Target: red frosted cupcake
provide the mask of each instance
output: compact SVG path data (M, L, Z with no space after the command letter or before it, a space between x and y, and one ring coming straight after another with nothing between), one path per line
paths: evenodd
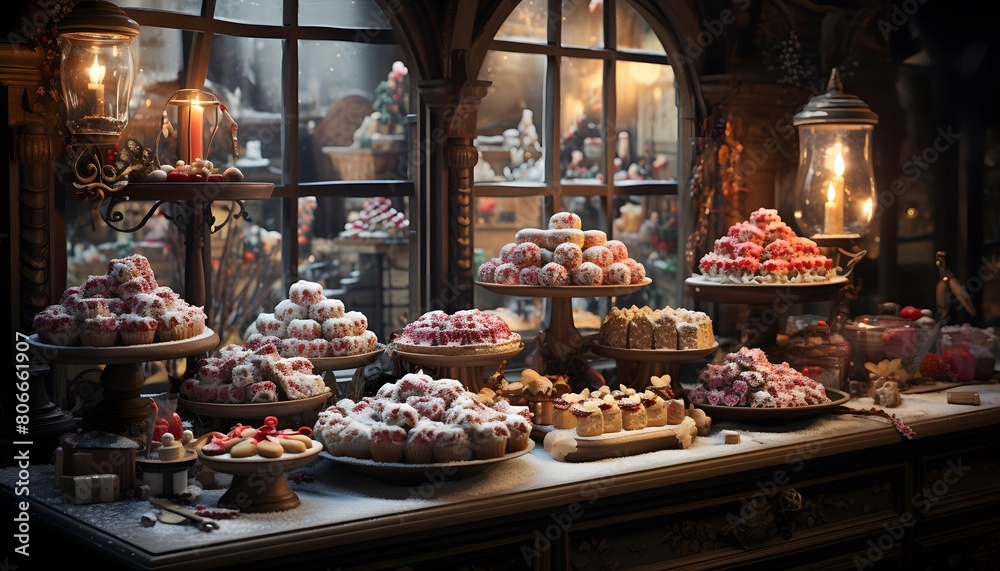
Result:
M150 344L154 342L156 331L158 327L158 322L155 318L134 314L122 314L119 319L119 334L124 345L137 345Z
M40 340L46 343L63 346L79 345L79 329L75 318L63 305L52 305L37 314L33 319L33 327L38 334Z
M476 459L483 459L502 458L505 454L508 440L510 436L510 431L504 423L499 421L488 421L476 426L471 430L472 438L472 444Z
M406 442L404 446L404 455L407 463L416 464L424 464L433 462L433 448L437 440L441 423L427 420L421 420L414 428L409 431Z
M118 329L119 323L118 318L112 315L106 315L85 319L80 325L80 340L83 346L104 347L110 347L116 344L118 336Z
M380 422L375 424L372 429L370 441L370 448L372 459L378 462L400 463L404 457L404 446L408 435L404 428Z

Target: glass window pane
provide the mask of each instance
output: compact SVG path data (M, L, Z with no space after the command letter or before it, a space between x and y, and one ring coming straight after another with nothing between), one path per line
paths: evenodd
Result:
M661 308L666 306L677 307L681 300L677 299L678 267L678 245L677 196L673 195L648 196L615 196L613 227L609 237L622 241L628 249L630 257L643 264L648 277L652 279L652 284L633 294L618 298L615 303L620 307L627 307L633 304Z
M560 70L561 84L561 107L560 170L563 181L582 182L596 182L603 179L604 157L603 145L604 127L602 118L603 98L603 61L597 60L562 57Z
M667 65L625 61L619 61L617 66L616 101L615 181L634 180L660 180L675 179L677 175L679 125L672 67Z
M221 35L215 35L205 89L214 93L226 106L239 127L238 133L240 152L235 164L244 173L246 181L281 183L282 163L282 117L283 107L281 66L282 42L276 39L246 38ZM232 163L232 156L209 155L217 168ZM218 137L219 152L226 153L228 149Z
M562 0L562 45L589 48L604 48L604 19L603 2L585 2L581 0Z
M623 0L619 0L616 4L616 36L619 49L634 51L650 52L666 56L666 52L661 42L644 18L639 15L633 7Z
M378 29L390 29L390 22L374 0L299 0L299 25Z
M548 15L547 0L522 0L501 26L496 35L496 39L529 43L547 43Z
M134 61L135 75L132 96L130 100L131 112L129 123L123 132L123 136L134 138L147 148L153 149L161 126L162 113L166 108L166 102L179 87L178 80L185 57L181 30L144 26L141 33L132 42L130 48Z
M400 60L402 55L398 46L312 40L299 42L299 106L300 126L299 179L304 182L338 180L405 179L410 176L405 158L407 126L406 115L409 111L410 87L408 69Z
M415 228L410 223L409 198L386 198L302 197L299 203L299 232L300 278L323 284L327 296L342 300L348 311L360 311L367 317L370 328L383 343L392 331L408 320L411 280L410 269L410 244ZM344 232L346 224L366 227L363 234L351 235Z
M124 8L142 8L176 12L194 15L201 15L203 0L111 0L117 5ZM146 29L144 26L142 32L144 35Z
M479 77L492 83L478 110L478 134L476 145L482 154L474 172L476 182L543 182L545 178L544 162L542 158L542 143L544 135L544 105L546 58L540 55L493 51L488 53Z
M251 24L279 26L283 23L282 10L283 3L272 0L216 0L215 17L222 20L227 20Z

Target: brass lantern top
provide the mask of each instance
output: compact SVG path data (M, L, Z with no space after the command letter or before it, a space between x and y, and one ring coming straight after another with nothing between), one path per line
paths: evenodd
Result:
M855 95L843 93L843 86L837 68L833 68L828 83L826 93L813 97L793 118L793 125L797 126L813 124L869 124L874 125L878 123L878 116L865 102Z
M61 20L58 27L60 35L71 37L76 36L85 36L96 37L105 36L109 39L124 37L133 39L139 34L140 28L139 24L128 16L124 11L110 2L99 0L86 0L78 3L68 15Z

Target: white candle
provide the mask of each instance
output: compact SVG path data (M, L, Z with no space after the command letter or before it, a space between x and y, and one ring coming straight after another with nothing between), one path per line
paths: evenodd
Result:
M105 66L100 66L96 53L94 63L90 69L88 89L95 91L95 114L100 116L104 114L104 89L103 80L105 76L106 70Z
M195 159L204 158L202 145L204 109L199 103L197 99L191 102L188 134L189 152L189 164L194 162Z
M832 180L829 184L827 194L827 200L825 204L824 229L826 235L838 235L843 233L843 208L841 204L836 201L836 190Z

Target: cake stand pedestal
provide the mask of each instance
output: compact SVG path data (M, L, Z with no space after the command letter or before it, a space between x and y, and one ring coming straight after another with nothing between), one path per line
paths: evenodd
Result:
M681 364L709 356L718 349L718 344L703 349L685 350L630 349L610 347L594 343L590 346L592 351L600 356L615 359L621 384L640 392L650 386L650 377L670 374L671 386L675 398L681 398L684 392L680 384L678 372Z
M509 285L476 282L480 287L499 294L520 297L541 297L550 299L546 328L538 334L534 368L542 375L559 374L575 371L576 365L587 362L584 356L587 348L587 343L576 327L573 319L572 298L613 297L633 293L647 286L653 281L647 277L642 283L630 285L612 286L559 286L549 287L543 286ZM575 385L575 380L571 374L570 382Z
M147 417L151 400L140 396L145 379L141 366L142 362L188 357L211 350L219 344L219 336L207 327L201 335L183 340L142 345L103 347L69 347L52 345L41 342L36 335L30 336L28 342L39 357L49 363L104 364L100 379L104 397L91 412L84 414L83 423L85 429L96 429L124 436L137 442L145 449L147 442Z
M477 393L485 386L485 366L496 367L502 362L518 355L524 348L524 344L520 343L516 348L508 351L495 353L485 353L469 355L449 355L429 353L406 352L394 348L391 353L400 361L421 368L430 369L425 372L435 378L450 378L460 381L470 392Z
M204 466L219 473L229 474L233 476L230 486L217 502L219 507L250 513L275 512L293 509L301 504L301 500L288 485L285 473L306 465L313 461L324 448L320 442L313 440L311 449L299 454L286 454L278 458L264 458L257 456L246 458L232 458L228 453L218 456L211 456L198 449L198 457Z

